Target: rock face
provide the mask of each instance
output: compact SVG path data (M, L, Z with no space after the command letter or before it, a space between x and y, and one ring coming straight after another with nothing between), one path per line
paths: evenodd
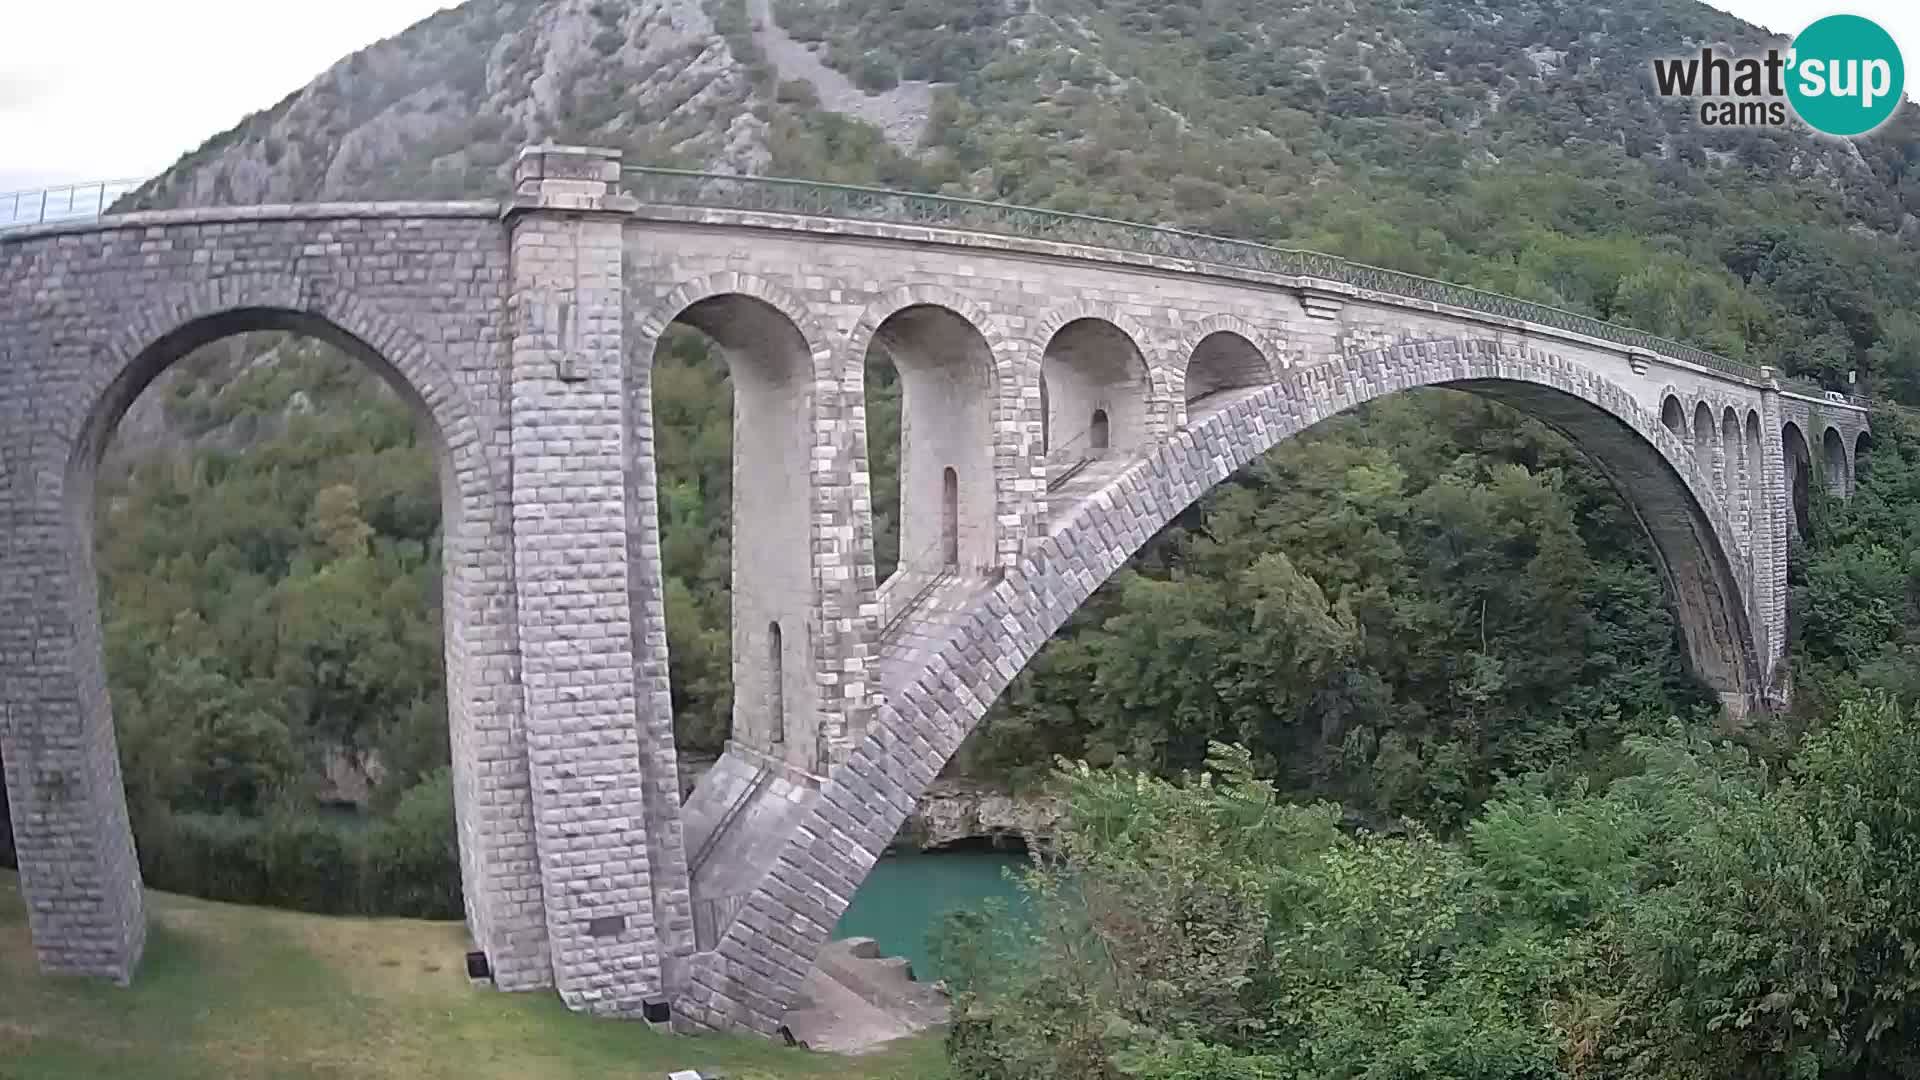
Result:
M896 846L932 850L963 844L985 842L997 847L1023 846L1050 843L1064 814L1064 808L1052 797L1015 795L984 785L954 780L939 780L930 785L894 841Z
M755 171L767 161L767 124L751 110L752 87L747 70L699 0L470 0L343 59L307 86L210 141L121 202L120 209L375 198L432 199L502 194L513 154L522 146L547 141L622 147L630 160L667 161L724 171Z
M748 10L753 23L754 42L783 79L804 81L811 86L822 108L856 118L876 127L895 146L909 153L918 146L931 111L933 83L906 79L887 91L872 94L860 88L844 73L830 67L782 28L773 9L772 0L748 0Z

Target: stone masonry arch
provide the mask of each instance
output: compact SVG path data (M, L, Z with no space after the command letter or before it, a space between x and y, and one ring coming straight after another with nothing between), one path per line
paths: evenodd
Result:
M730 373L733 397L731 613L735 736L743 745L813 772L826 757L825 745L839 735L838 702L822 695L819 673L837 666L825 642L832 621L816 614L828 608L832 533L819 525L852 488L817 468L816 447L834 445L837 457L852 457L852 447L839 444L841 385L831 341L808 308L782 286L757 276L724 271L683 283L640 314L625 366L629 443L629 532L642 545L657 543L657 509L651 506L652 435L651 368L668 327L677 322L698 330L716 345ZM758 661L776 638L788 662L781 665L782 717L776 730L767 712L769 666Z
M1219 335L1229 335L1240 340L1252 352L1244 364L1236 365L1232 375L1210 390L1250 386L1274 381L1285 367L1283 350L1263 332L1244 319L1232 314L1215 314L1197 322L1177 345L1171 359L1178 361L1177 366L1169 369L1169 399L1175 403L1178 423L1184 424L1193 394L1193 364L1207 342Z
M1082 299L1049 309L1046 314L1031 324L1022 344L1022 359L1030 361L1037 376L1043 369L1045 355L1061 331L1074 323L1087 320L1112 326L1128 339L1144 365L1145 389L1145 434L1148 439L1161 437L1172 427L1175 417L1175 406L1168 361L1159 341L1145 326L1116 304ZM1071 437L1071 433L1054 433L1054 438ZM1036 409L1036 423L1042 414Z
M846 759L835 766L715 949L697 956L678 1013L695 1027L745 1026L771 1034L798 991L811 957L924 789L1018 671L1094 590L1182 509L1267 449L1318 422L1370 399L1417 386L1449 386L1505 401L1574 436L1619 486L1631 480L1659 486L1659 498L1624 492L1654 539L1662 572L1680 607L1697 667L1726 694L1760 695L1763 677L1743 599L1749 585L1730 560L1734 533L1709 492L1696 489L1697 470L1687 439L1670 431L1622 389L1558 356L1486 339L1461 338L1390 347L1288 371L1277 385L1251 390L1140 456L1108 491L1086 502L974 606L967 619L921 668L882 688L883 701ZM1603 430L1632 447L1624 456L1592 442Z
M833 366L832 340L809 306L785 286L757 275L729 271L710 274L685 282L658 299L647 298L632 323L637 333L626 345L631 360L645 359L642 366L651 367L654 351L669 325L678 320L681 314L703 301L734 295L755 299L780 313L797 328L807 345L815 381L832 383L840 376Z
M492 660L515 654L515 617L506 580L505 508L497 497L503 481L463 383L418 335L347 289L292 273L261 273L185 284L135 302L101 332L78 381L43 402L46 425L27 433L26 460L40 462L35 517L59 521L65 557L46 576L49 589L63 594L72 632L58 664L72 688L67 709L53 708L54 722L78 723L76 749L92 761L74 774L86 780L63 801L33 780L52 768L31 731L9 745L9 782L24 851L45 848L35 831L61 825L59 804L77 793L95 839L49 857L23 856L22 874L37 899L34 937L46 969L125 976L139 960L144 931L138 866L128 825L101 648L93 543L93 493L98 464L116 425L140 392L172 363L204 344L239 333L276 329L318 338L354 357L388 382L419 417L441 472L444 552L442 586L449 732L455 777L456 817L467 919L475 938L498 957L500 983L512 988L552 985L538 894L509 909L497 901L514 886L499 879L513 857L532 845L532 815L516 699L498 694ZM33 560L30 544L9 543L11 559Z
M1028 453L1021 422L1020 378L1013 361L1017 343L999 320L966 294L936 282L918 282L894 288L866 306L844 340L842 380L860 391L862 404L850 418L855 473L871 478L871 448L868 444L864 400L865 360L883 326L918 309L952 316L947 326L964 337L970 331L982 351L984 386L975 388L986 411L982 438L988 457L984 480L990 485L988 500L968 516L970 526L987 537L978 548L980 557L968 561L977 568L1010 560L1018 552L1018 530L1002 527L1001 522L1021 512L1013 493ZM902 542L899 558L904 561L914 557L905 537L908 491L903 480L901 514ZM869 564L858 568L863 589L878 588L877 570ZM903 403L910 377L897 355L890 358L902 383ZM912 418L902 413L903 437ZM909 343L922 349L933 343L923 340ZM950 394L949 398L970 399L973 394ZM969 406L974 402L959 399L954 405ZM920 337L938 337L937 332Z
M253 330L289 330L326 340L380 374L425 420L461 509L453 524L486 519L492 513L495 469L459 380L429 352L422 341L391 318L338 289L288 274L224 280L188 286L161 300L146 302L108 341L112 366L91 369L87 383L64 401L72 408L70 435L76 454L104 452L106 437L141 391L166 367L201 344Z

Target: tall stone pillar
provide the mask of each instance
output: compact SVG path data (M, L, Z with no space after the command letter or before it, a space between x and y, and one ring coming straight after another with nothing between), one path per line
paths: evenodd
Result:
M26 915L39 967L45 973L129 980L141 960L147 929L138 862L127 810L108 694L97 603L92 524L97 447L78 422L96 402L76 399L81 373L101 356L92 325L71 317L59 332L37 322L54 312L86 308L44 282L29 279L23 289L0 288L0 757Z
M22 450L17 471L6 468L9 446L0 441L0 754L22 892L39 969L49 974L99 976L127 983L140 963L147 931L138 861L129 822L102 661L90 532L69 527L49 467L34 476ZM91 501L91 484L68 498Z
M525 719L538 857L556 988L571 1009L634 1016L666 996L664 953L677 930L672 897L686 895L684 858L651 842L645 760L656 760L663 728L671 763L671 724L644 723L637 710L656 701L637 686L635 648L647 646L633 626L630 556L658 556L629 550L623 332L623 223L633 201L617 192L618 154L612 151L550 146L522 150L508 219L511 249L510 317L513 336L509 388L514 559Z

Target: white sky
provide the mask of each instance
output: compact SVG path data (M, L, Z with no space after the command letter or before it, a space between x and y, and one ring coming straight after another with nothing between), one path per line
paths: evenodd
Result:
M442 0L190 0L7 0L0 21L0 192L62 183L149 176L253 111L267 108L349 53L400 31L451 2ZM1915 0L1852 0L1849 8L1786 0L1715 0L1714 6L1788 36L1822 15L1848 11L1875 19L1894 35L1907 62L1909 96L1920 96L1920 6Z

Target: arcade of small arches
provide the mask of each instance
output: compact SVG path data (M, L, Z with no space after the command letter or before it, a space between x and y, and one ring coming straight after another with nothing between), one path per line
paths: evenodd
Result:
M1731 506L1739 506L1742 533L1748 529L1747 517L1762 500L1765 444L1759 410L1748 406L1743 417L1733 404L1695 399L1690 410L1678 394L1670 390L1663 395L1662 423L1670 432L1691 443L1695 459L1710 471L1710 483ZM1833 496L1850 497L1871 453L1871 433L1856 425L1850 441L1835 421L1822 417L1818 408L1807 410L1805 417L1784 419L1779 435L1783 467L1790 482L1790 498L1796 532L1804 532L1808 522L1808 494L1816 480ZM1821 452L1816 459L1802 425L1819 425Z
M776 1031L827 933L922 791L1013 676L1094 589L1190 502L1284 439L1375 397L1431 385L1500 400L1561 431L1594 459L1648 529L1696 670L1736 711L1780 700L1787 546L1799 479L1815 475L1847 494L1868 448L1864 409L1783 390L1767 371L1717 370L1560 330L1346 287L1045 241L772 214L640 205L618 191L618 159L605 151L536 147L521 155L514 198L502 204L383 204L144 214L0 236L0 631L0 745L36 948L44 970L131 978L146 927L100 658L86 496L105 434L141 386L193 342L247 329L293 327L343 343L398 385L432 429L448 499L444 592L448 707L468 928L502 989L554 988L571 1008L625 1017L669 1013L679 1028ZM653 448L652 361L676 326L700 333L727 366L734 399L731 609L734 714L728 751L683 803L675 758ZM869 356L891 363L900 389L899 567L882 581L876 567L865 383Z

